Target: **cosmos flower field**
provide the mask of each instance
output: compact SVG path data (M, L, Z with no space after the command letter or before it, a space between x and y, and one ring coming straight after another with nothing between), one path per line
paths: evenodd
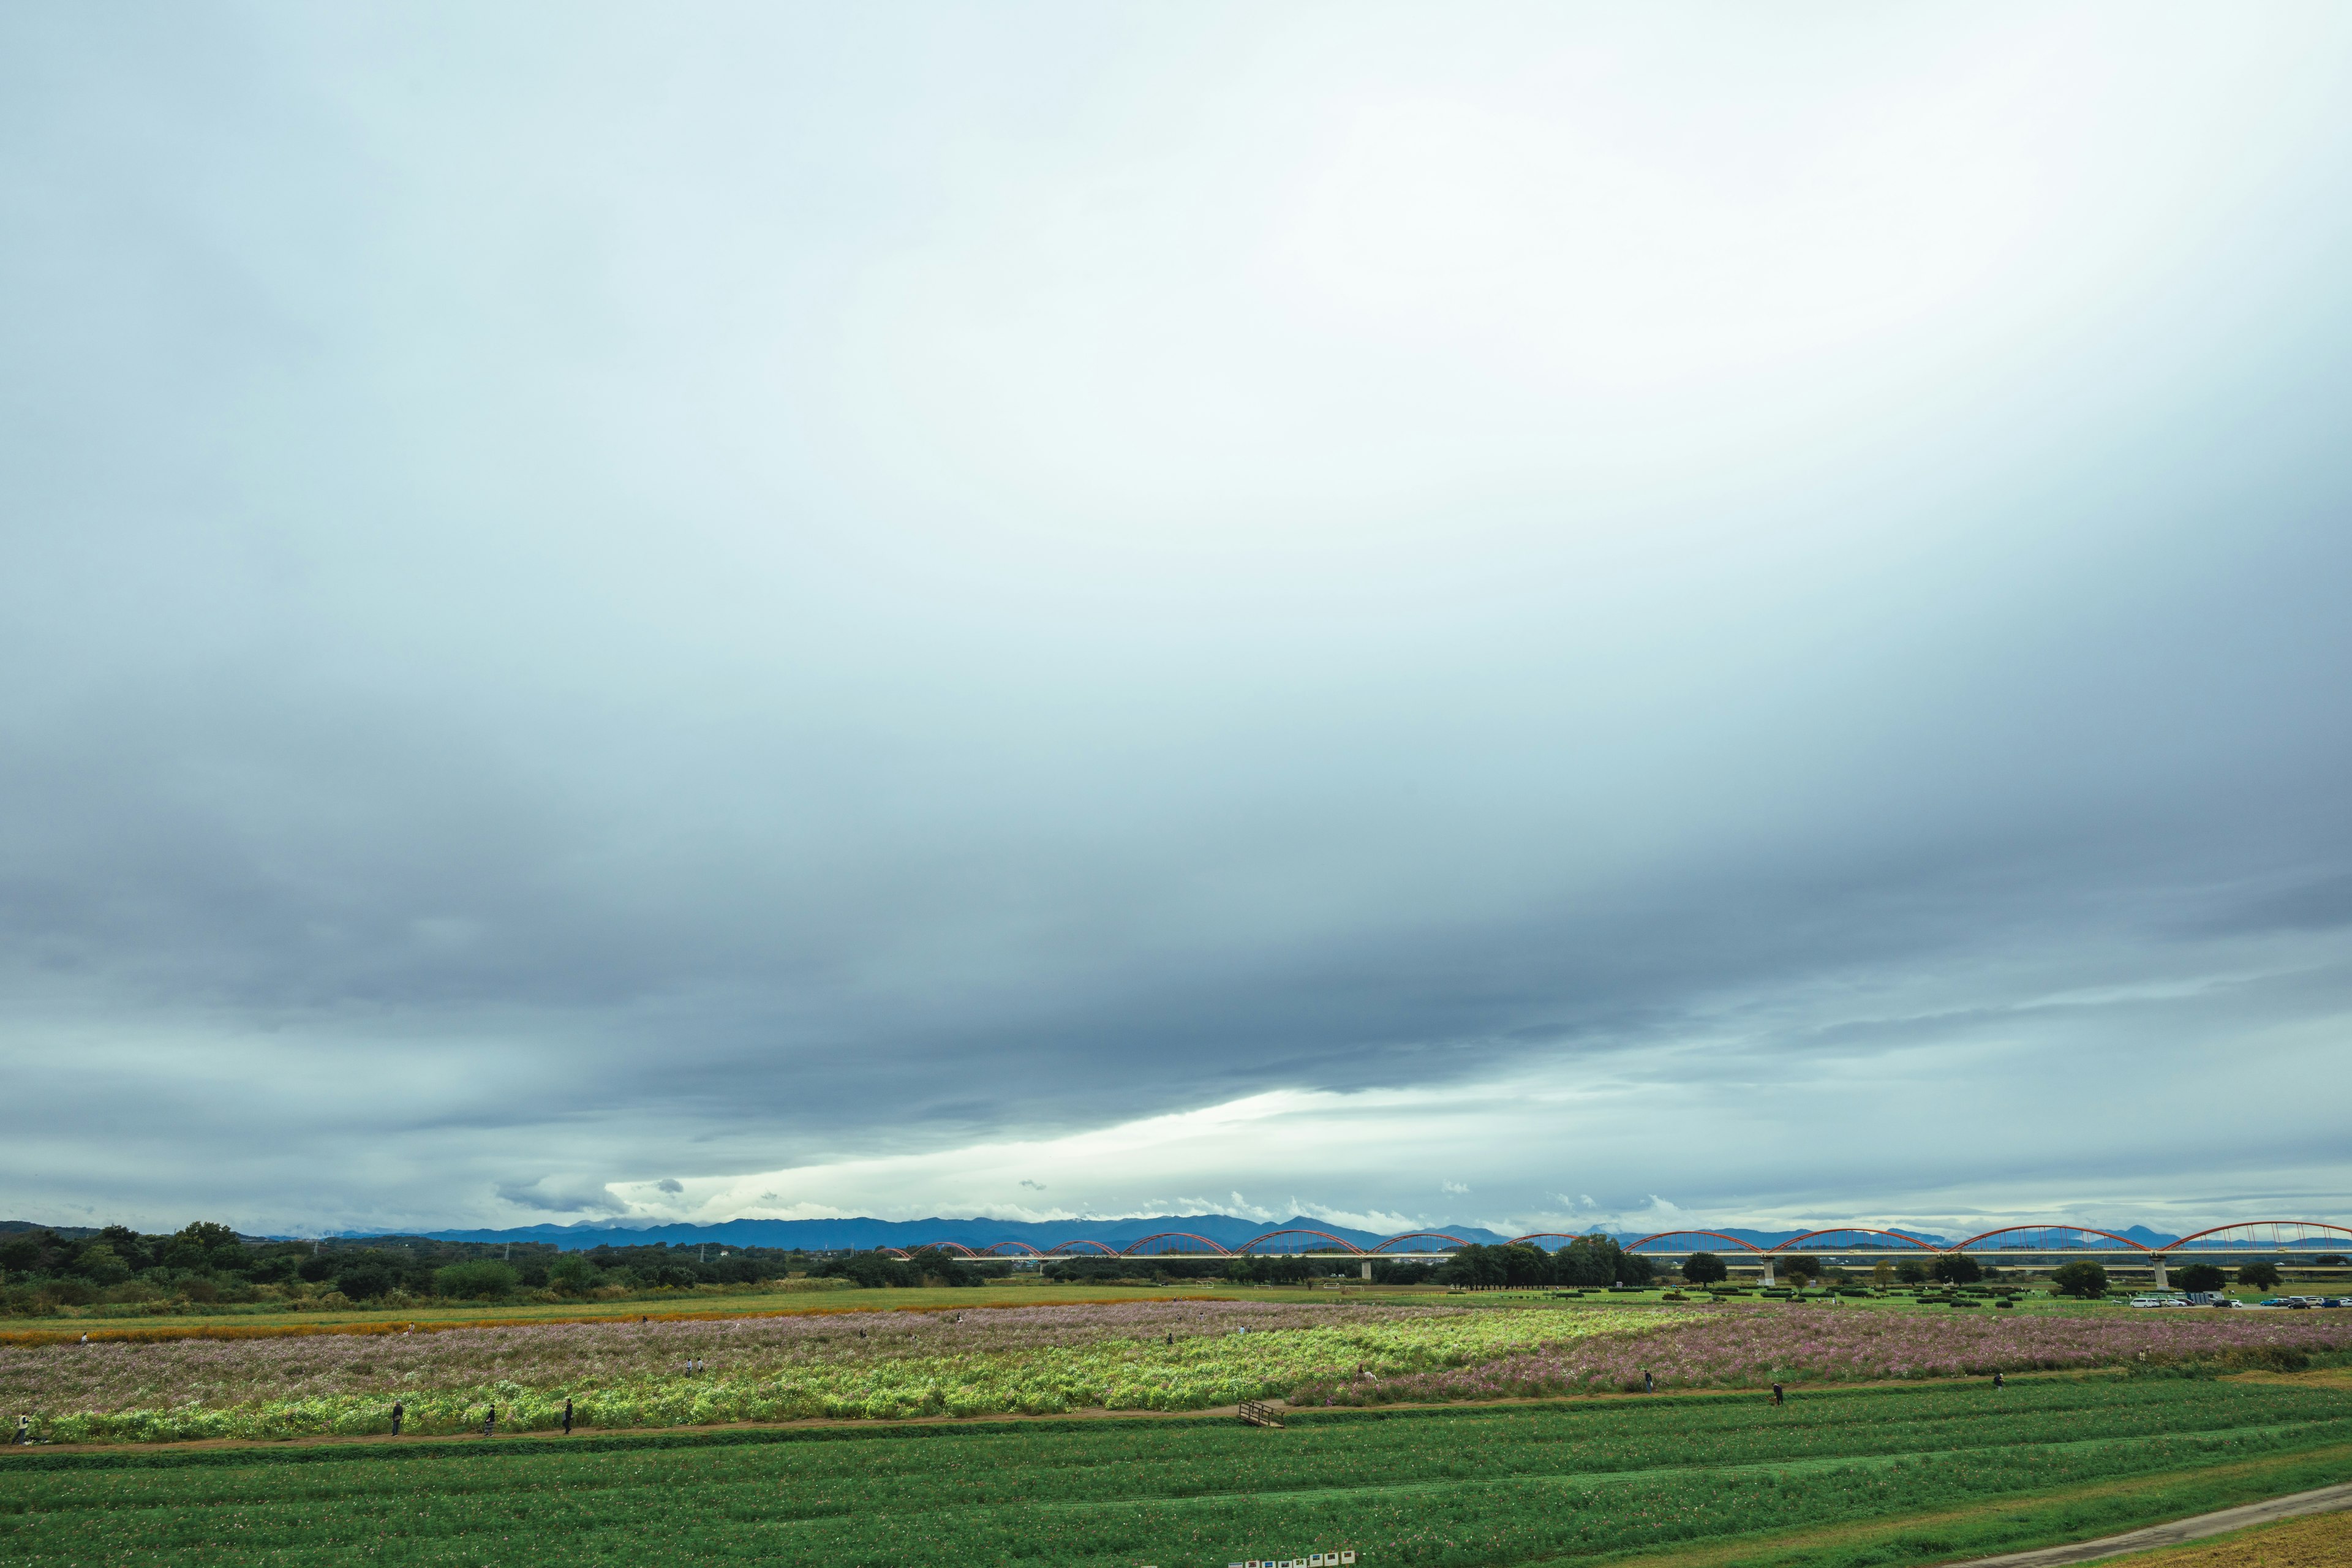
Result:
M0 1401L53 1442L268 1439L384 1433L394 1401L419 1436L476 1430L492 1406L504 1432L557 1427L568 1398L581 1426L608 1430L756 1422L1202 1410L1255 1399L1318 1406L1455 1403L1638 1390L1646 1373L1663 1389L1938 1378L2147 1362L2216 1360L2242 1367L2352 1348L2352 1314L2119 1314L2095 1316L1883 1313L1781 1307L1337 1305L1196 1300L1089 1304L956 1312L878 1311L710 1321L544 1324L417 1332L0 1347Z
M1806 1383L1951 1377L2143 1363L2170 1364L2204 1360L2236 1365L2287 1364L2314 1353L2352 1350L2352 1313L2158 1311L2056 1317L2000 1313L1887 1313L1801 1308L1708 1310L1650 1331L1586 1336L1457 1366L1302 1385L1291 1395L1297 1404L1362 1405L1555 1396L1640 1389L1646 1373L1659 1388L1751 1387L1777 1381Z
M383 1432L394 1400L404 1405L406 1431L425 1435L476 1429L493 1405L503 1430L544 1430L558 1425L567 1397L582 1423L604 1429L804 1419L1059 1414L1086 1407L1174 1412L1284 1397L1303 1384L1406 1377L1538 1352L1568 1342L1656 1327L1665 1317L1654 1310L1471 1310L1457 1307L1141 1301L950 1313L876 1312L647 1323L604 1322L450 1330L404 1335L338 1335L0 1347L0 1399L7 1411L31 1413L45 1436L58 1441L157 1441L212 1437L273 1438Z

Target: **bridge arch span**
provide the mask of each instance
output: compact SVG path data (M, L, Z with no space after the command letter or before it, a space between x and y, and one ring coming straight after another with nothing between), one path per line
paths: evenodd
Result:
M1706 1237L1749 1253L1761 1254L1766 1250L1738 1237L1721 1233L1703 1230L1676 1230L1648 1236L1626 1246L1622 1249L1628 1252L1636 1252L1653 1243L1685 1237Z
M2168 1247L2150 1249L2169 1252L2203 1242L2210 1250L2240 1249L2267 1246L2282 1249L2292 1247L2329 1245L2338 1238L2352 1245L2352 1228L2321 1222L2269 1220L2235 1222L2185 1236ZM2234 1232L2254 1233L2267 1231L2268 1236L2242 1242L2208 1240ZM2294 1232L2293 1241L2280 1240L2278 1232Z
M2095 1237L2122 1247L2139 1252L2147 1252L2148 1248L2128 1238L2092 1227L2057 1225L2020 1225L1997 1228L1954 1244L1948 1250L1960 1253L1995 1237L2016 1235L2029 1235L2040 1237L2060 1235L2081 1237ZM2064 1247L2026 1246L2021 1249L2031 1252L2069 1250Z
M1399 1234L1382 1240L1369 1249L1369 1255L1381 1255L1399 1243L1422 1238L1427 1238L1445 1241L1458 1247L1473 1245L1464 1239L1446 1233L1433 1231L1416 1231Z
M1091 1248L1093 1255L1115 1258L1120 1255L1114 1249L1100 1242L1084 1238L1078 1238L1057 1244L1041 1256L1050 1257L1064 1256L1076 1257L1080 1255L1077 1249Z
M1811 1231L1790 1238L1763 1250L1778 1255L1826 1237L1862 1236L1896 1240L1923 1252L1933 1253L1940 1250L1930 1244L1895 1231L1857 1226L1843 1226ZM1855 1250L1874 1244L1865 1242L1857 1245ZM1835 1250L1835 1247L1824 1247L1818 1250Z
M1188 1240L1200 1243L1211 1256L1223 1257L1234 1256L1226 1248L1210 1238L1193 1233L1177 1232L1164 1232L1140 1238L1121 1250L1121 1257L1181 1255L1188 1252L1194 1256L1201 1255L1189 1249L1171 1247L1153 1254L1143 1254L1140 1249L1153 1242L1166 1240Z
M1263 1234L1242 1244L1233 1251L1234 1256L1250 1255L1259 1243L1286 1236L1302 1236L1320 1238L1350 1254L1361 1255L1365 1250L1340 1237L1322 1231L1300 1227L1287 1227Z

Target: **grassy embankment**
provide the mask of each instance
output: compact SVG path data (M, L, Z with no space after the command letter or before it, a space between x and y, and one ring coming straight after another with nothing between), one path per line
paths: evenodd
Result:
M2024 1378L1998 1392L1982 1384L1808 1393L1776 1409L1759 1395L1628 1398L1439 1411L1297 1414L1285 1431L1154 1418L215 1450L22 1455L0 1460L0 1559L86 1563L467 1563L548 1553L579 1564L731 1559L861 1566L936 1558L1038 1564L1214 1564L1353 1547L1368 1568L1638 1560L1684 1568L1831 1568L1929 1563L2115 1531L2342 1479L2352 1467L2352 1394L2326 1381Z

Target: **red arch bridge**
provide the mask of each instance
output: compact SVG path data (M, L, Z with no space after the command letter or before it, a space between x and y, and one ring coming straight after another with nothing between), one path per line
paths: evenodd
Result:
M1949 1253L2005 1266L2042 1267L2079 1260L2150 1270L2158 1286L2168 1284L2168 1268L2191 1262L2277 1261L2305 1267L2340 1268L2352 1250L2352 1228L2322 1222L2268 1220L2220 1225L2169 1242L2146 1244L2104 1230L2071 1225L2032 1224L2000 1226L1957 1242L1933 1241L1892 1229L1855 1226L1812 1230L1765 1247L1720 1231L1680 1230L1654 1234L1623 1245L1626 1251L1673 1263L1702 1251L1716 1255L1733 1269L1756 1271L1766 1284L1775 1282L1777 1267L1800 1255L1823 1264L1874 1264L1880 1260L1928 1262ZM1323 1261L1358 1259L1367 1279L1376 1260L1439 1261L1471 1242L1444 1231L1407 1231L1365 1247L1322 1230L1285 1226L1229 1247L1195 1233L1165 1231L1118 1246L1079 1237L1042 1249L1024 1241L1007 1240L979 1247L948 1239L912 1248L884 1247L877 1250L902 1260L927 1247L960 1258L1037 1263L1073 1257L1220 1258L1280 1256ZM1577 1233L1531 1233L1506 1242L1555 1248L1578 1239Z

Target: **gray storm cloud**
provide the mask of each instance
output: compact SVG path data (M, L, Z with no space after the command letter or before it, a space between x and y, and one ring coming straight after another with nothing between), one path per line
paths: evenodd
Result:
M1002 12L845 19L814 10L316 15L265 7L144 18L25 11L0 23L0 1205L32 1218L400 1226L645 1214L755 1172L765 1207L1012 1213L1030 1192L1103 1213L1191 1192L1272 1191L1265 1132L1220 1133L1150 1171L1052 1151L1101 1130L1285 1092L1365 1108L1357 1151L1280 1182L1336 1213L1937 1215L2091 1205L2119 1217L2347 1207L2340 1107L2352 973L2347 473L2352 35L2328 8L1775 24L1727 7L1674 35L1601 11ZM1042 1151L988 1177L924 1161L1012 1142Z

